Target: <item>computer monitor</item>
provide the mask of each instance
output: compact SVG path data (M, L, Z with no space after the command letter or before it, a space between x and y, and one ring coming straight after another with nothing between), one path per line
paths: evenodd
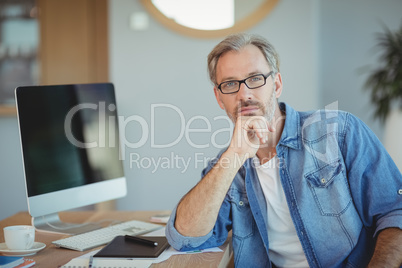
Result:
M100 227L96 225L77 225L61 222L58 213L64 211L86 206L126 196L126 184L120 151L117 108L113 83L95 83L93 84L82 84L18 87L15 91L25 177L25 181L29 212L32 217L32 223L38 230L42 230L72 234L84 232Z

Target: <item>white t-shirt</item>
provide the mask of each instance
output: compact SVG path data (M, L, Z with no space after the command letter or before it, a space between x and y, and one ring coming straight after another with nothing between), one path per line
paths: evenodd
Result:
M297 235L290 213L280 179L279 170L279 159L276 155L274 158L262 165L260 165L259 159L255 157L254 161L259 180L267 203L268 223L269 257L272 262L278 267L309 267L308 263Z

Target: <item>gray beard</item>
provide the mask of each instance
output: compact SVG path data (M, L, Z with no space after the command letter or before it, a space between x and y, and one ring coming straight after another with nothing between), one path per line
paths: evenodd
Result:
M226 111L228 116L234 124L236 123L238 116L238 111L239 111L241 107L246 107L251 105L255 105L262 109L263 110L263 114L262 116L266 119L268 123L272 123L275 113L276 109L276 105L275 101L276 99L275 94L275 90L273 90L272 94L268 101L265 104L265 106L260 103L261 102L252 101L242 102L237 106L233 112L234 113L228 113L230 112ZM246 115L249 116L255 116L255 114L249 114L251 115Z
M274 118L276 109L276 105L275 100L276 102L275 89L272 94L270 99L268 101L265 106L267 110L267 111L265 111L264 117L266 118L267 122L272 123L272 121ZM269 108L270 110L269 112L268 110Z

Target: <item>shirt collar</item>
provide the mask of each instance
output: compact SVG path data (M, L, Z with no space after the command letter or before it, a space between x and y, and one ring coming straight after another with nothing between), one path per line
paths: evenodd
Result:
M277 146L286 146L295 149L301 149L300 117L298 112L291 107L285 103L281 102L279 105L280 109L285 116L285 125L281 137Z

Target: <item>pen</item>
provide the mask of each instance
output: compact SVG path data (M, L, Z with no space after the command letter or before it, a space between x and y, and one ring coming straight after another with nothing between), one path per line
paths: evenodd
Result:
M88 268L92 268L93 259L93 255L91 255L89 261L89 263Z
M141 238L135 236L125 235L125 239L131 241L138 242L146 245L153 246L157 246L158 244L157 242Z

